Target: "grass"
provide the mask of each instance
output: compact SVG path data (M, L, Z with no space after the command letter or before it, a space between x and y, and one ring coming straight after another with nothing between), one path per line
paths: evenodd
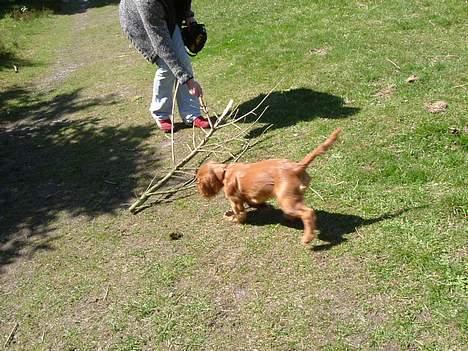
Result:
M263 123L275 123L267 138L244 157L247 161L270 157L299 159L336 127L344 128L342 141L310 168L313 189L305 198L317 211L320 239L307 249L300 246L301 226L283 224L279 210L249 214L247 226L232 226L220 220L228 203L221 197L207 203L197 195L154 206L133 217L126 209L135 197L170 161L167 139L158 132L147 111L154 69L130 48L118 25L117 1L90 1L86 13L75 3L64 9L66 14L50 14L18 22L7 16L1 19L0 76L0 294L0 340L6 340L16 322L20 325L7 349L16 350L354 350L463 350L467 340L466 277L466 153L467 149L466 86L465 4L458 1L336 1L330 4L317 1L252 1L198 0L194 5L198 18L207 25L209 40L203 52L194 59L195 71L204 88L209 109L220 111L231 97L246 112L280 82L269 98ZM426 111L425 104L438 100L448 101L448 110L437 115ZM189 129L176 133L178 146L191 139ZM420 78L411 85L405 81L413 73ZM12 63L19 65L19 73L13 72Z

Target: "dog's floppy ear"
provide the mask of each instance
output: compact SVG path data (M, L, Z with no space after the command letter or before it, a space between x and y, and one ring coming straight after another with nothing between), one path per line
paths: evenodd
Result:
M224 170L224 166L210 162L201 166L197 172L197 186L198 190L203 196L208 198L213 197L221 190L223 186Z
M222 184L224 179L225 173L225 166L223 165L219 165L217 164L213 166L212 170L217 178Z

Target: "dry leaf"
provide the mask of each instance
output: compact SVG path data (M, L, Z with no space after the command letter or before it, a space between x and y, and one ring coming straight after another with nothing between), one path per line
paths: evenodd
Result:
M415 75L412 75L406 79L407 84L408 83L412 83L418 80L419 78L419 77Z
M310 49L309 52L311 54L315 54L320 56L324 56L327 55L328 51L329 51L328 48L312 48L314 49Z
M427 103L425 106L427 111L433 113L440 113L445 111L448 107L448 103L444 101L440 100L433 103Z
M450 134L458 136L466 134L468 134L468 125L466 125L462 128L454 127L449 127L449 130Z

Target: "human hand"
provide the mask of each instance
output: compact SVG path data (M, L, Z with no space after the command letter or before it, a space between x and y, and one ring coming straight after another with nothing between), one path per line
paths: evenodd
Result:
M200 85L195 79L190 79L190 80L186 82L186 84L190 94L197 97L202 97L203 95L202 87Z

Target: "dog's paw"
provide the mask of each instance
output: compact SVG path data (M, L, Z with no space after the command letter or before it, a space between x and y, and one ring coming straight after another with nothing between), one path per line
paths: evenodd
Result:
M223 218L228 221L235 222L237 221L237 219L233 211L231 210L229 210L224 213Z
M245 212L241 213L242 214L237 215L231 210L225 212L223 217L224 217L225 220L235 223L242 224L244 223L246 219L246 215Z
M316 238L315 234L304 234L302 238L302 240L301 240L303 245L307 245L308 244Z

